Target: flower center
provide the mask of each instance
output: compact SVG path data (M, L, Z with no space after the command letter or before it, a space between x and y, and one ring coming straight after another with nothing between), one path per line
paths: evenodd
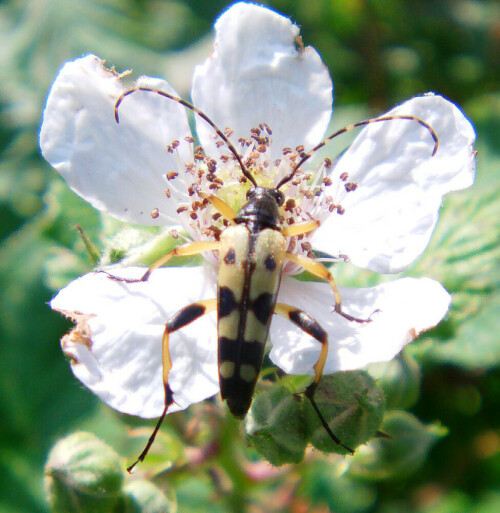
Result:
M230 224L203 195L208 193L219 197L237 213L246 202L246 193L252 185L244 175L240 166L234 155L229 152L225 143L215 136L214 143L221 152L217 159L207 155L199 145L193 148L194 159L183 164L179 162L179 170L166 173L167 187L164 194L171 200L178 201L179 223L186 229L193 239L219 239L223 229ZM340 203L346 193L354 191L358 185L348 181L347 173L336 177L332 160L326 157L315 170L299 168L291 180L284 184L282 189L286 199L280 210L280 221L283 226L313 220L321 221L333 214L343 215L344 209ZM282 158L273 161L271 156L272 140L272 130L265 122L250 130L250 138L239 138L235 147L241 157L246 169L261 187L272 188L294 171L297 164L306 154L303 146L282 149ZM287 251L311 255L311 245L308 241L310 234L290 238ZM175 141L168 148L169 152L179 155L177 149L182 142ZM155 208L151 215L155 218L160 215L161 209ZM225 128L224 133L229 138L234 134L230 128ZM183 142L194 146L194 139L189 137ZM177 185L180 180L186 188L184 193ZM295 266L291 265L287 272L296 272Z

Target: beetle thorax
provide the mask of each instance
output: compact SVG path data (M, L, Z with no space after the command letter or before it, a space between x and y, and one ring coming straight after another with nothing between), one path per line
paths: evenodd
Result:
M274 189L262 187L252 187L247 194L247 201L240 210L236 219L236 223L241 224L246 224L253 231L259 231L265 228L277 229L281 226L279 208L283 203L283 194Z

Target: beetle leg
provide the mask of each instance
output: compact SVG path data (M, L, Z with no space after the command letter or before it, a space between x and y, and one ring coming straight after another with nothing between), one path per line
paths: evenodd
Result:
M162 359L163 381L165 393L165 404L164 409L143 451L134 463L127 468L127 472L131 473L133 469L138 463L143 461L153 443L170 406L174 403L173 397L173 393L168 383L169 373L172 367L169 348L169 335L174 332L186 326L204 315L212 312L217 309L217 299L209 299L196 302L183 308L176 313L166 324L162 340Z
M110 278L116 281L130 283L134 283L147 281L154 270L166 264L173 256L186 256L195 255L207 251L218 251L220 247L220 242L213 240L203 240L201 241L194 241L183 244L176 247L171 251L159 259L151 265L140 279L128 279L119 277L112 275L106 271L98 271L106 274Z
M314 221L309 221L297 223L283 227L281 230L282 235L286 237L290 237L304 234L315 230L320 226L320 222L316 220Z
M285 258L292 261L305 269L315 276L328 281L332 287L335 299L335 312L350 321L361 323L371 322L371 319L360 319L343 312L341 302L341 297L333 276L323 264L306 256L287 252L285 254Z
M289 320L305 332L321 343L321 351L317 361L313 367L315 373L315 377L313 381L306 389L304 393L311 403L323 426L335 443L345 449L352 454L354 454L353 450L342 443L340 439L333 433L318 407L314 399L315 392L321 378L328 354L328 335L318 322L311 317L305 312L295 307L281 303L276 303L274 312Z
M220 214L221 214L233 224L235 224L235 220L238 214L224 201L218 197L214 195L201 192L199 196L209 201Z

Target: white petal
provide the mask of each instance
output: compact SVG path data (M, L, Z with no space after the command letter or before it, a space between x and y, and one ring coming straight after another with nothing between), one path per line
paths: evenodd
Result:
M345 172L349 175L348 182L356 182L359 187L355 191L347 193L341 204L345 210L345 215L333 214L317 231L312 242L314 248L333 255L344 254L356 265L382 273L394 273L403 270L420 255L428 243L437 220L443 194L470 186L474 181L475 156L473 149L475 134L472 125L455 105L439 96L427 95L410 100L384 115L405 114L417 116L433 127L439 139L439 148L435 156L431 157L433 146L432 137L426 129L414 121L396 120L371 124L364 129L339 161L334 171L336 177Z
M103 273L90 273L72 282L52 300L50 307L76 319L76 329L62 340L63 351L72 359L72 369L77 378L109 405L122 412L147 418L160 416L164 406L164 391L162 379L161 341L166 321L181 308L198 300L216 297L215 278L206 268L162 268L153 272L148 282L129 284L112 280ZM201 318L170 336L170 352L172 364L169 381L176 403L168 411L173 412L216 394L219 390L217 367L217 335L215 313ZM145 269L129 268L120 270L116 275L132 278L141 276Z
M66 63L55 80L48 98L40 135L40 143L43 155L65 179L73 190L97 208L108 212L121 220L145 224L166 224L161 222L166 216L176 217L176 201L167 199L164 192L168 185L163 175L178 168L177 162L165 147L176 139L182 141L190 132L184 108L177 103L153 93L141 92L135 93L126 98L120 107L120 124L115 123L114 112L116 100L126 88L115 71L106 69L102 60L95 56L91 55ZM165 81L141 77L136 85L158 88L176 94ZM192 158L188 143L180 145L182 163ZM154 221L150 214L155 208L159 209L160 217Z
M418 279L405 278L371 288L361 289L340 287L344 311L359 318L366 319L372 314L372 322L361 324L345 320L333 311L333 295L330 286L322 283L300 282L291 278L284 278L278 301L287 302L302 309L318 321L329 335L329 352L324 372L328 374L339 371L359 369L370 363L390 360L421 332L437 325L446 314L451 300L450 296L438 282L427 278ZM293 374L313 374L313 366L320 355L320 343L297 328L284 318L275 315L271 327L272 349L270 355L272 361L286 372Z
M206 61L195 69L192 93L193 103L203 111L221 128L229 127L235 131L235 139L250 136L250 129L265 121L273 131L272 138L273 158L282 157L281 150L287 146L294 148L300 144L311 147L321 140L330 120L332 105L332 84L330 76L319 55L311 46L298 51L294 43L299 33L299 28L288 19L267 8L245 3L237 3L228 9L215 23L216 39L212 53ZM197 132L205 148L212 150L213 144L210 136L213 132L202 120L197 119Z

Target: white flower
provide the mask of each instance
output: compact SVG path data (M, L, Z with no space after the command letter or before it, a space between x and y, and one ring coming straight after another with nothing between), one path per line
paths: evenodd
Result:
M193 239L214 238L223 226L220 220L214 221L211 207L202 206L198 191L214 192L238 210L249 184L242 184L242 170L202 119L196 118L196 128L206 156L194 148L184 107L154 93L138 92L129 95L119 107L120 124L115 123L113 107L126 88L115 71L106 69L99 57L87 56L66 64L58 75L47 102L39 141L45 158L57 169L74 191L96 207L128 222L171 227L180 224ZM422 253L431 236L444 193L471 186L474 176L474 129L457 107L442 97L431 94L411 99L386 114L415 115L433 127L439 139L438 153L432 158L433 142L428 130L414 121L400 120L371 124L363 129L349 149L332 165L328 159L313 168L309 160L293 181L282 188L287 200L284 219L319 219L322 225L308 238L290 241L289 251L308 253L311 247L339 259L346 255L353 264L383 273L401 272ZM332 81L316 50L296 44L299 30L290 20L266 8L238 2L217 20L215 46L209 58L194 71L192 102L228 133L259 185L273 186L291 170L302 144L306 151L321 142L331 117ZM77 327L62 340L63 351L71 357L74 375L113 408L142 417L159 417L164 407L161 362L161 340L165 322L180 308L198 300L216 297L216 255L209 254L210 263L202 267L161 268L154 271L148 282L128 284L111 280L104 274L90 273L69 284L51 301L51 307L75 319ZM344 311L364 319L377 310L371 323L349 322L332 311L333 295L328 283L299 282L290 275L300 270L294 265L286 265L278 300L302 308L316 318L329 333L330 347L325 373L360 368L371 362L389 360L422 331L436 325L448 311L450 296L439 283L429 279L402 278L371 289L340 288ZM172 412L218 393L216 318L210 314L171 336L170 348L173 365L169 382L176 400ZM312 374L320 349L319 344L283 318L274 317L271 327L271 359L286 372ZM141 77L136 85L177 93L163 80ZM145 269L123 268L112 274L138 279Z

